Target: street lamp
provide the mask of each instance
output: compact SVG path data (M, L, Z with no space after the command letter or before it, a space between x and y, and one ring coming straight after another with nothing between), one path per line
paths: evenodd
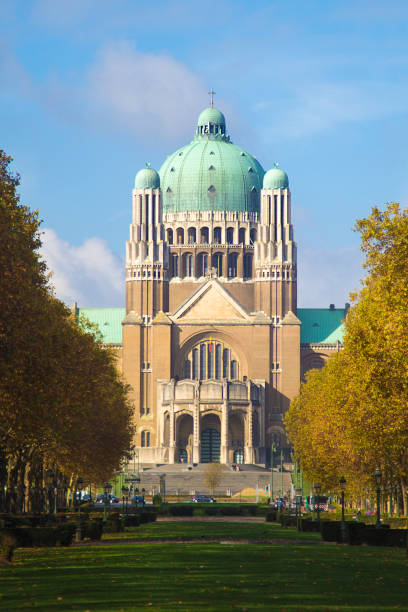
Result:
M83 479L80 477L78 477L76 483L76 500L78 507L78 518L80 518L80 509L81 503L80 505L81 499L81 492L83 483Z
M106 521L106 510L108 503L108 495L111 493L112 489L112 484L108 483L105 483L104 488L104 515L103 519L105 523Z
M376 484L377 504L377 515L376 528L377 528L381 527L380 506L381 485L382 479L382 473L379 467L378 466L374 474Z
M127 506L129 494L129 487L125 486L123 486L122 489L122 502L125 509L125 516L127 513Z
M345 490L346 480L344 476L341 476L339 482L341 490L341 505L342 509L341 522L341 527L342 541L345 542L345 517L344 510Z
M319 524L320 522L320 495L321 485L318 483L314 485L315 493L315 504L313 505L316 505L316 500L317 502L317 520Z
M302 490L300 487L296 487L295 490L295 498L296 514L297 528L299 531L300 527L301 509L302 494Z

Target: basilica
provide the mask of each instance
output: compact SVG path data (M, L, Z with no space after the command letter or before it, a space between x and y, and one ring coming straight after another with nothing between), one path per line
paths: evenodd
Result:
M256 158L231 140L224 115L210 103L210 107L201 112L191 142L169 155L158 171L148 165L136 174L132 198L130 234L126 247L126 308L74 309L99 325L106 343L115 349L119 368L130 387L135 409L136 445L142 463L204 463L218 461L225 464L247 464L269 465L271 444L284 450L288 445L282 419L305 371L323 365L330 355L341 348L345 308L297 309L297 250L291 216L291 195L288 176L276 163L266 172Z

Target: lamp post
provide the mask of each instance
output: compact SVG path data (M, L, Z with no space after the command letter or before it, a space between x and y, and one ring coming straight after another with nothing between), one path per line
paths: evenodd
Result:
M376 528L382 527L381 526L380 504L382 473L379 467L378 466L374 474L376 485L377 503L377 507L376 514L377 512Z
M315 492L315 505L317 500L317 521L320 525L320 495L321 485L318 483L317 482L314 486Z
M106 511L108 503L108 495L111 493L112 489L112 484L109 483L105 483L104 488L104 514L103 519L105 523L106 521Z
M78 477L76 483L76 499L78 506L78 519L80 519L81 493L83 483L83 479L80 477Z
M129 487L125 486L123 486L122 489L122 500L125 510L125 515L127 515L127 505L129 493Z
M296 515L297 529L300 530L301 507L302 495L302 490L300 487L296 487L295 490L295 497Z
M346 535L345 524L344 504L345 496L345 490L346 480L344 476L341 476L339 482L341 490L341 505L342 509L341 522L341 527L342 541L345 542L345 533Z

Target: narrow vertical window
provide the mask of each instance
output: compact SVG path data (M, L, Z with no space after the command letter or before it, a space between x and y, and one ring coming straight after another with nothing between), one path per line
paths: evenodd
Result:
M214 378L214 345L211 341L208 345L207 364L207 378Z
M147 431L146 434L146 447L150 447L150 432Z
M223 352L223 378L228 378L229 376L229 351L228 349L224 349Z
M198 356L198 350L196 347L192 352L192 374L193 374L192 378L196 380L198 379L198 365L199 361Z
M191 377L191 364L190 360L185 360L184 369L184 378L190 379Z
M143 431L141 433L141 447L145 447L146 445L145 433L147 432Z
M231 379L237 379L238 377L238 373L237 362L234 360L232 360L230 365L231 375Z
M200 348L200 379L203 380L206 378L206 345L201 343Z
M215 358L215 375L216 379L221 379L221 367L222 363L221 354L221 345L217 343L216 347Z

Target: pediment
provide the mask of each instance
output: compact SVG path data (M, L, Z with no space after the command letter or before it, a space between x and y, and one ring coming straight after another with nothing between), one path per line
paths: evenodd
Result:
M245 322L251 319L245 310L221 285L217 280L209 280L173 313L172 319L187 321L236 321Z

